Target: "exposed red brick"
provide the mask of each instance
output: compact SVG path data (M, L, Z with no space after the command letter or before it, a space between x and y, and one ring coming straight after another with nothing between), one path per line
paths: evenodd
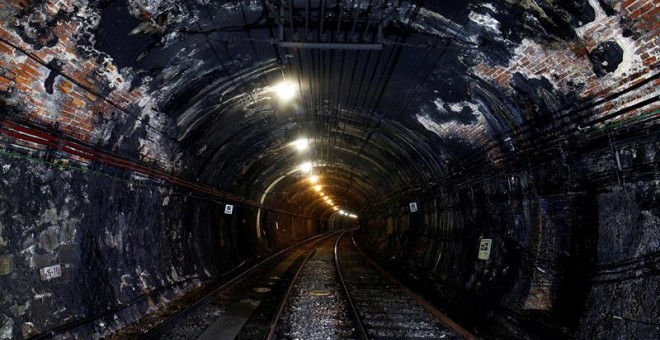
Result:
M0 54L14 55L14 52L16 50L12 47L0 42Z
M73 97L71 101L72 105L73 105L78 108L82 108L86 105L84 101L74 98Z
M90 92L85 92L85 97L89 100L93 102L97 100L99 98L93 94L89 93Z
M64 80L59 83L58 87L62 93L68 93L72 88L72 84L69 82L65 80Z

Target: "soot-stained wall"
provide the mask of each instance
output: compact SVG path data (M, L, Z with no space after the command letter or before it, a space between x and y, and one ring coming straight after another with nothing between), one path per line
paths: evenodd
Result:
M2 228L2 256L4 264L0 273L3 295L0 308L5 319L3 337L19 338L37 334L65 323L104 313L109 309L135 303L129 309L115 311L91 324L83 332L102 333L113 327L114 315L125 322L139 316L179 291L192 288L210 277L219 275L222 268L232 268L241 258L237 252L222 250L220 234L220 207L206 201L178 194L171 194L169 190L149 182L131 179L131 175L119 172L108 174L60 166L25 157L3 154L0 187L0 224ZM50 265L62 265L62 277L43 282L39 277L39 269Z
M296 53L275 47L269 32L276 22L260 1L159 1L11 0L0 2L0 118L2 179L0 197L0 337L22 337L90 317L95 321L73 331L82 337L97 336L138 318L155 305L249 259L329 229L318 217L334 213L295 169L304 161L312 161L329 196L361 215L360 243L374 255L426 290L452 316L484 336L610 336L622 329L635 335L657 332L657 306L658 212L658 87L657 60L660 48L655 0L466 2L457 6L427 1L425 8L398 1L386 2L393 19L385 29L384 51L363 54L353 50L335 58L312 50ZM284 75L319 91L317 105L274 103L272 87ZM65 276L46 282L39 281L38 268L50 264L62 264ZM491 261L475 260L480 237L494 238ZM293 140L307 135L314 151L299 153L289 147ZM410 214L405 208L411 200L420 203L420 212ZM234 215L223 215L224 203L235 203ZM109 308L119 307L108 319L95 319ZM323 61L323 72L302 67ZM287 179L266 194L279 177Z
M360 212L362 229L357 236L359 243L372 255L423 290L449 314L484 337L517 338L537 337L558 338L656 338L660 336L658 281L660 245L660 157L660 139L657 132L658 98L657 60L658 52L657 6L648 1L588 2L594 13L566 27L572 38L551 43L528 36L500 65L483 62L472 69L480 80L467 86L473 101L453 106L439 100L427 104L441 112L458 112L467 107L482 111L484 117L467 125L443 122L428 115L418 115L418 121L441 136L469 135L472 142L481 141L487 146L480 152L448 164L450 173L436 183L392 195ZM493 238L491 257L486 261L476 259L482 238ZM419 212L411 213L408 203L418 202Z
M624 328L627 334L658 334L657 312L660 308L656 296L659 282L657 278L660 231L660 182L649 179L649 165L658 172L660 139L617 144L623 169L621 185L617 183L616 158L607 149L575 158L569 165L572 184L553 180L551 173L569 175L564 164L552 163L518 172L511 172L489 179L483 178L451 191L429 193L399 200L395 207L384 207L364 216L358 241L384 263L393 264L403 276L409 275L411 283L422 288L451 315L488 336L577 336L581 338L616 337ZM481 238L493 239L490 261L477 260L477 255ZM412 214L406 206L409 201L417 201L420 211Z
M40 150L26 154L23 150L6 145L1 155L0 206L0 285L3 291L0 301L0 338L26 338L71 322L90 319L88 323L71 330L72 334L84 337L97 337L133 321L182 293L211 279L221 276L242 263L268 252L267 248L277 249L322 232L320 224L294 216L275 213L264 218L264 243L258 240L254 226L255 209L236 205L232 215L225 215L223 203L174 188L127 171L100 167L92 170L89 166L50 157ZM62 268L62 277L46 281L40 279L39 268L59 264Z

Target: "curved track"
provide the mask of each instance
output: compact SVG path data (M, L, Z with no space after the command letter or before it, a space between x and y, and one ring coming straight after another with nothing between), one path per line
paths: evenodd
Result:
M326 235L286 249L251 267L166 319L157 326L141 334L122 334L120 338L149 339L255 339L425 339L476 338L398 282L362 253L346 231L338 235Z

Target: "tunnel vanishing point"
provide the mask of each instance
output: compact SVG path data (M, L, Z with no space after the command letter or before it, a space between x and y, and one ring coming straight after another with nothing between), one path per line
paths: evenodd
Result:
M354 239L375 261L425 296L450 317L485 339L660 339L660 148L659 107L660 8L658 0L509 0L505 1L357 0L0 0L0 339L43 337L91 339L106 337L203 284L273 252L313 236L340 229L358 227Z

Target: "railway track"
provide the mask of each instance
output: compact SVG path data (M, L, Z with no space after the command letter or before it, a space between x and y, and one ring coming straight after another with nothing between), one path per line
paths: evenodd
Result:
M145 333L133 338L142 339L306 339L470 339L476 338L391 277L361 252L348 233L344 233L324 236L261 262L202 298L198 301Z
M233 339L239 332L243 323L261 306L261 301L270 295L273 288L289 274L292 266L299 266L303 259L315 249L316 245L328 238L335 239L330 235L322 235L299 243L276 253L235 275L230 279L210 287L201 287L200 292L194 292L189 296L184 297L182 301L146 317L135 325L131 325L113 335L106 338L110 340L139 339L145 340L158 339L197 339L203 336L205 332L222 327L223 331L220 338Z
M444 339L477 339L473 335L458 325L427 303L419 296L404 287L367 258L352 240L343 233L330 246L328 241L321 244L314 255L301 269L282 300L279 312L271 326L268 339Z

